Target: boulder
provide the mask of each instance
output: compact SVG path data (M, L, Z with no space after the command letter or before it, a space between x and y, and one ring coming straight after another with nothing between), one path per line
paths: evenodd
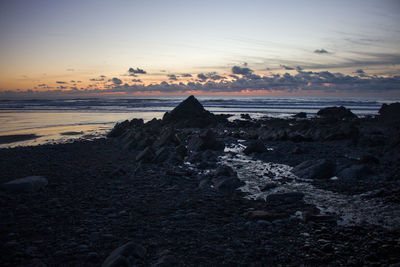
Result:
M220 177L237 177L237 173L230 167L226 165L221 165L216 169L215 174L215 176Z
M142 246L132 241L130 241L124 245L114 250L106 259L101 266L104 267L130 266L134 266L136 261L135 259L141 259L145 257L146 253L146 249Z
M353 165L340 171L337 175L339 178L346 179L361 179L366 177L372 174L372 172L366 165L362 164L356 164L358 165Z
M156 147L160 147L165 146L172 145L176 146L180 144L181 142L181 141L174 130L172 129L167 129L163 131L161 136L154 142L154 146Z
M3 184L1 187L4 191L15 193L30 192L34 192L39 190L47 186L48 185L48 181L45 177L39 176L29 176L27 177L21 178L13 180Z
M400 120L400 103L398 102L387 105L389 104L383 104L379 110L379 118L384 120L391 121L396 121Z
M221 141L217 141L215 133L211 130L207 130L206 132L199 136L197 136L193 138L189 141L189 148L194 151L214 150L217 151L222 150L225 148L225 144Z
M251 118L249 114L240 114L241 119L250 120L251 120Z
M267 151L267 149L263 143L263 142L259 140L254 140L256 141L253 141L245 148L243 152L247 155L250 155L252 153L262 153Z
M300 164L293 168L292 173L301 178L308 179L327 179L335 175L335 170L336 168L335 163L329 160L323 159L319 159L321 160L311 160L300 163Z
M345 119L354 119L358 117L348 109L342 106L338 107L327 107L322 109L317 112L317 116L318 115L325 118L336 119L340 119L338 120Z
M112 130L107 134L107 137L111 138L118 137L124 134L125 132L129 127L129 121L127 120L124 121L119 123L116 123L116 124Z
M171 111L164 114L162 121L165 124L169 124L171 123L176 125L179 127L196 127L203 128L211 125L221 120L226 120L226 117L217 116L206 110L204 108L200 102L192 95L191 95Z
M303 112L300 112L294 115L292 116L295 118L307 118L307 113Z
M245 183L236 177L222 177L224 178L215 179L213 180L214 186L217 190L223 193L227 193L227 194L235 192L237 188L243 185Z

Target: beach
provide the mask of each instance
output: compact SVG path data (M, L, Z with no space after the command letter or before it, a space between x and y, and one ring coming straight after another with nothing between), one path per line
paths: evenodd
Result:
M317 118L272 118L252 119L250 115L231 121L224 114L216 115L205 110L195 98L188 98L180 105L160 118L147 121L135 119L118 123L105 136L90 141L80 139L73 142L1 149L1 220L2 262L5 266L47 265L112 266L118 262L141 266L221 266L244 265L248 266L281 265L289 266L308 265L389 265L399 262L400 245L398 241L400 225L398 161L399 157L398 129L393 122L390 111L375 118L358 118L348 110L337 107L320 113ZM37 187L7 189L4 183L20 177L38 177Z

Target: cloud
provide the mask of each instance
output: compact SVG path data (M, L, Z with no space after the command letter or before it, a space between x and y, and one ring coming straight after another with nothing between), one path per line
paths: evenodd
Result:
M105 75L101 75L97 78L91 78L90 81L104 81L106 77ZM77 81L78 83L81 81Z
M294 70L295 68L288 66L284 65L280 65L283 69L288 70Z
M56 81L57 84L67 84L69 82L61 81Z
M328 54L329 52L327 50L323 49L318 49L314 50L314 53L319 54Z
M118 78L115 77L109 80L109 81L116 85L119 85L123 83L122 80L121 80Z
M219 75L215 72L210 72L205 75L208 79L215 80L219 80L226 79L226 77Z
M202 73L198 73L200 74L197 74L197 78L203 81L207 80L207 76Z
M291 93L305 94L308 92L315 94L334 93L340 95L340 93L347 93L356 95L369 93L386 95L389 94L400 94L400 75L390 76L392 77L374 75L362 77L362 68L356 71L356 75L348 75L338 72L321 71L317 72L311 71L297 70L296 74L286 73L282 75L278 74L266 75L258 75L251 73L247 75L239 75L231 74L232 79L226 79L214 80L210 78L214 75L219 75L215 72L197 74L198 81L194 81L174 83L165 82L143 85L139 79L132 79L133 84L128 84L117 78L112 78L104 87L98 88L97 84L89 84L86 88L66 90L66 86L60 86L54 90L42 91L46 84L40 84L41 91L9 91L1 92L0 96L54 96L69 95L73 96L86 95L95 95L99 93L115 94L152 93L150 92L173 93L190 93L194 92L211 93L218 93L222 92L228 94L233 92L252 91L257 92L261 91L286 94Z
M362 69L357 69L355 72L355 73L360 74L365 74L364 70Z
M302 67L298 66L296 68L297 71L302 71L304 69Z
M147 72L145 70L138 68L135 69L131 67L131 69L130 67L128 71L129 73L130 74L146 74Z
M192 74L186 73L182 73L181 76L187 78L188 77L192 77Z
M166 76L170 79L168 80L172 80L177 81L178 79L178 77L174 74L169 74Z
M74 71L76 70L72 68L68 68L68 69L65 70L67 71Z
M233 66L231 70L233 74L249 75L250 74L254 71L249 68L245 67L242 67L244 68L237 66Z

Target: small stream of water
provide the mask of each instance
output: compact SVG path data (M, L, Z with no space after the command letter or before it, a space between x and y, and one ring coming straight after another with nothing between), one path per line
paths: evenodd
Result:
M389 229L396 229L400 228L400 207L397 203L384 204L380 198L366 199L364 196L368 193L353 195L347 195L317 188L308 181L295 176L291 171L292 167L282 164L278 164L256 160L242 153L245 146L239 142L238 144L233 144L225 148L225 154L219 158L221 164L227 165L233 168L238 174L238 178L245 182L245 185L238 189L248 193L247 198L252 199L261 199L266 200L268 194L290 192L301 192L305 194L304 200L307 203L315 205L321 212L321 214L335 214L339 217L338 224L346 226L368 224L382 226ZM278 185L271 189L263 191L261 189L270 184ZM340 183L340 178L336 181Z

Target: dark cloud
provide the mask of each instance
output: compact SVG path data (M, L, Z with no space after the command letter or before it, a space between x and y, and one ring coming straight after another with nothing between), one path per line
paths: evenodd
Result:
M297 71L302 71L304 69L302 67L298 66L296 68Z
M130 81L137 83L142 83L142 80L140 79L133 79Z
M223 76L219 75L215 72L210 72L205 75L208 79L215 80L227 79Z
M46 87L48 85L44 84L38 84L38 87Z
M400 75L390 77L382 76L368 76L364 77L348 75L341 73L334 73L327 71L316 72L299 70L296 74L285 73L284 75L276 74L266 76L262 76L254 74L235 76L233 80L222 79L220 80L213 80L203 73L198 74L198 81L192 81L185 83L169 83L165 81L160 83L147 85L138 83L129 85L116 78L109 80L111 82L103 86L107 89L99 89L96 84L90 84L85 88L78 91L73 89L67 91L65 86L60 86L55 90L48 90L44 92L35 91L31 92L25 91L7 91L0 93L0 96L22 96L36 94L34 95L52 96L73 94L77 95L82 94L86 95L91 94L96 94L102 92L113 94L142 92L141 93L157 92L168 93L203 92L208 93L221 92L225 93L247 91L256 91L261 90L285 93L297 92L303 94L308 91L323 94L327 92L332 93L353 93L354 95L372 93L379 93L384 94L393 93L400 94Z
M69 82L61 81L56 81L57 84L67 84Z
M172 80L177 81L178 79L178 77L174 74L169 74L166 76L170 79L168 80Z
M294 70L294 68L289 66L284 65L280 65L283 69L288 70Z
M109 81L116 85L119 85L123 83L122 80L121 80L118 78L115 77L109 80Z
M145 74L148 73L144 70L139 68L133 69L135 68L129 68L128 72L130 73L128 74Z
M188 73L182 73L181 76L187 78L188 77L192 77L192 75Z
M248 75L252 73L254 71L249 68L245 67L243 68L238 66L234 66L233 68L232 66L232 73L235 74Z
M360 74L365 74L364 70L362 69L357 69L355 72L355 73Z
M239 76L232 74L230 75L229 76L235 79L239 79Z
M63 86L58 86L57 88L61 90L67 89L69 87Z
M202 73L198 74L197 73L197 78L203 81L207 80L207 76Z
M329 52L327 50L323 49L318 49L314 50L314 53L319 54L328 54Z
M106 77L105 75L101 75L97 78L91 78L90 81L104 81ZM77 81L78 83L81 81Z

